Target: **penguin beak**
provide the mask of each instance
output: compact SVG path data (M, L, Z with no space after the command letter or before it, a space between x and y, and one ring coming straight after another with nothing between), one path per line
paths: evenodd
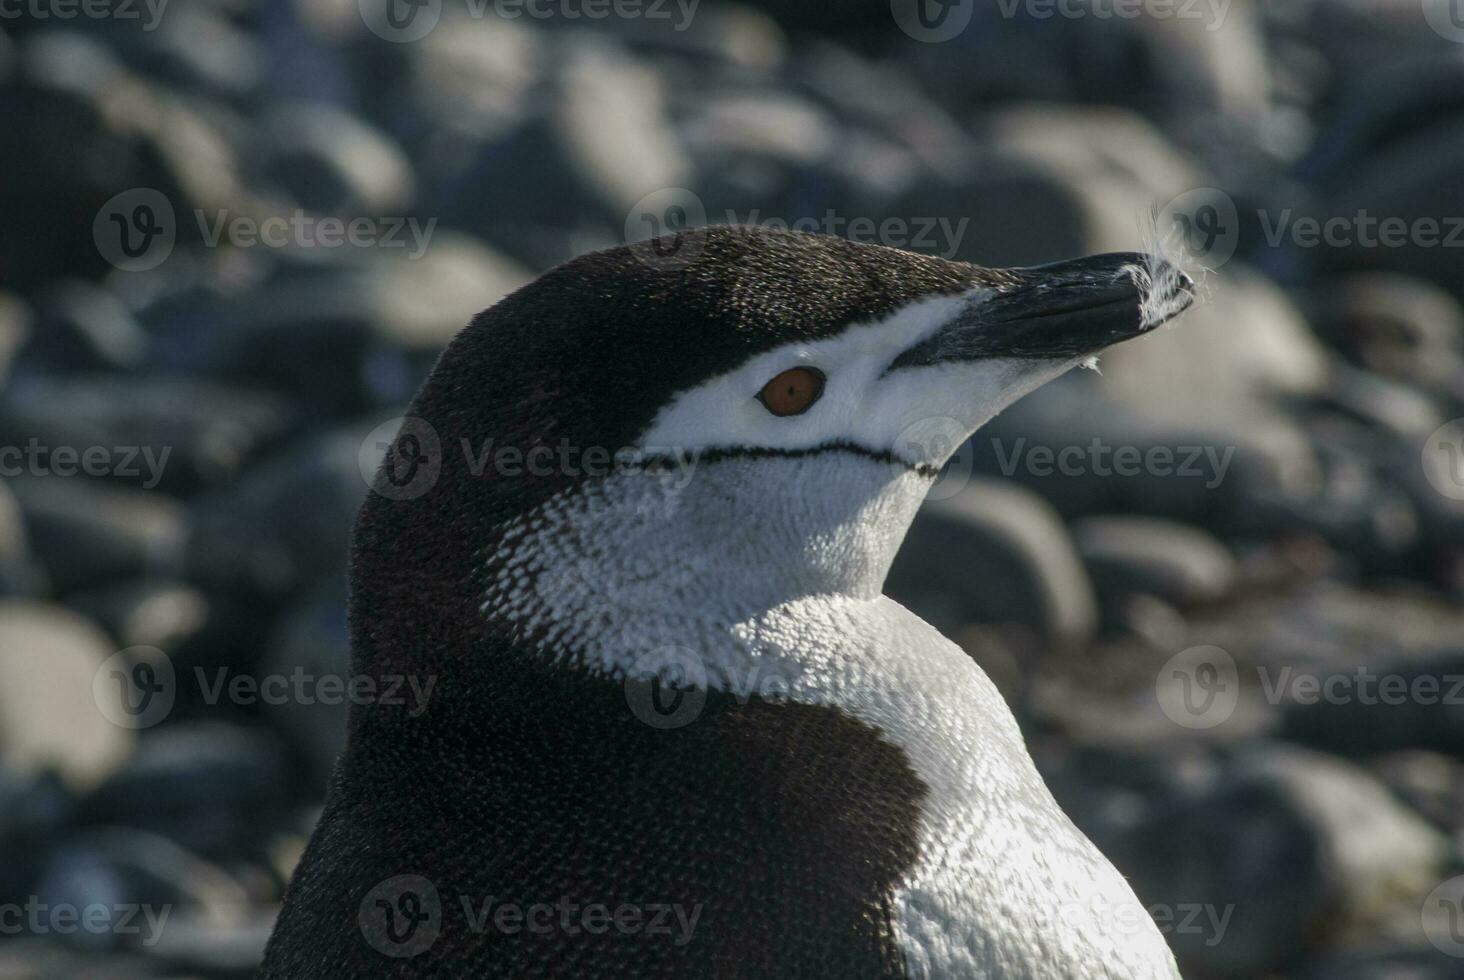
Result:
M1148 332L1189 307L1194 299L1194 283L1183 271L1159 258L1138 253L1110 253L1030 268L1001 270L1001 284L987 290L951 322L898 357L889 369L989 358L1050 360L1078 360Z

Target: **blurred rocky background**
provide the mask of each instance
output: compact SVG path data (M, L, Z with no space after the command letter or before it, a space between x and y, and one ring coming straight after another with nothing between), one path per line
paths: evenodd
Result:
M1059 801L1133 881L1193 979L1420 980L1464 977L1464 241L1464 10L1427 0L920 0L763 3L434 0L32 0L0 7L0 862L0 979L248 977L341 748L346 704L303 682L349 674L343 609L347 534L386 426L468 316L558 261L688 223L741 222L803 227L995 265L1031 264L1162 240L1207 267L1204 302L1177 328L1129 345L1017 405L976 436L935 490L891 576L890 591L963 644L1008 695Z

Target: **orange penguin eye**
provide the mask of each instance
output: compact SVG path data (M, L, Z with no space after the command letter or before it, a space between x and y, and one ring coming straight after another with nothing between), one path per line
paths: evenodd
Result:
M757 397L772 414L782 417L798 415L807 411L822 395L826 378L822 371L809 367L795 367L782 372L766 383Z

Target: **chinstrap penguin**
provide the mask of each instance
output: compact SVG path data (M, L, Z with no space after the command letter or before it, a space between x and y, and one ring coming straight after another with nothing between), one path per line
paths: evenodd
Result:
M348 745L266 953L264 980L415 978L979 978L983 980L1168 980L1179 976L1168 947L1124 879L1063 814L1040 779L1004 700L968 655L880 592L887 569L930 483L956 442L922 437L932 419L965 437L1015 399L1116 343L1147 332L1190 305L1191 281L1167 262L1137 254L1103 255L1029 269L988 269L820 235L712 227L664 243L694 257L668 265L636 246L589 254L554 269L478 316L448 347L410 409L413 453L428 430L441 450L427 488L396 494L391 453L354 529L351 616L355 675L433 678L427 703L353 704ZM575 446L579 463L513 469L471 465L484 442L544 460Z

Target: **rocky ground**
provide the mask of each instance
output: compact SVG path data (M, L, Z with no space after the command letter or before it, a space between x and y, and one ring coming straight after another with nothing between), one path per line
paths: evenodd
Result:
M437 352L470 315L555 262L687 221L778 223L1005 266L1136 247L1156 232L1206 266L1205 301L1176 328L1127 346L1006 412L955 458L896 563L889 590L964 645L1006 691L1060 802L1133 881L1193 978L1418 979L1464 976L1464 364L1464 31L1429 0L1162 4L1134 19L1107 2L959 4L941 28L923 27L901 1L657 7L665 16L502 16L451 0L423 33L392 27L370 0L193 0L135 16L60 16L53 1L0 24L0 465L0 978L247 977L342 742L345 706L262 681L347 674L343 608L345 538L372 464L373 429L398 414ZM328 217L366 219L354 244L330 246ZM163 692L118 715L112 684ZM248 229L271 216L300 217L276 244Z

